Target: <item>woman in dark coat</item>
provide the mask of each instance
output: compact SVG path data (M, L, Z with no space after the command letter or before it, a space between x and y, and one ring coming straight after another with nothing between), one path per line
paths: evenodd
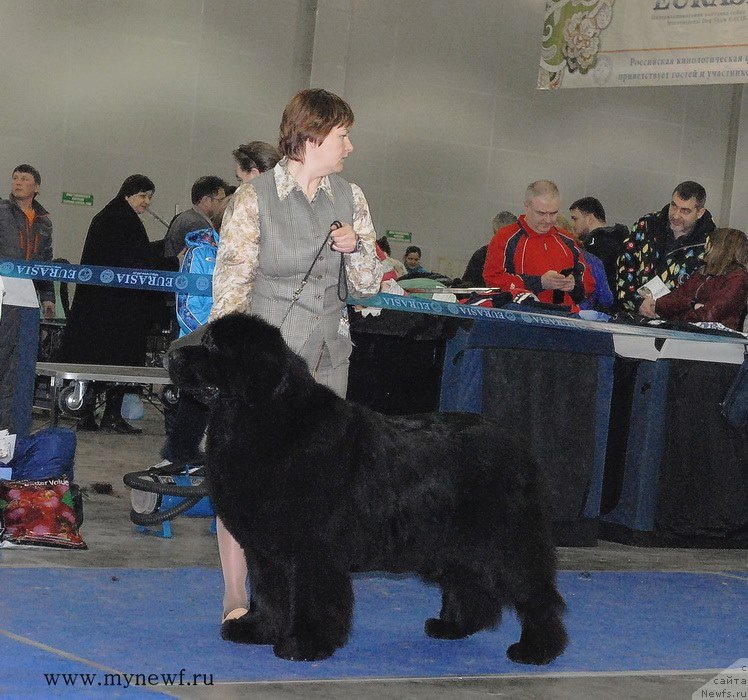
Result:
M152 292L91 285L78 285L68 320L61 351L63 361L73 363L141 366L145 365L147 336L154 313L154 301ZM148 208L155 189L152 181L144 175L131 175L123 183L117 195L93 219L89 228L80 264L129 268L175 270L179 268L179 257L161 257L155 251L139 217ZM140 429L135 428L121 418L121 407L124 391L120 386L107 389L106 405L100 427L119 433L139 433ZM93 411L79 422L79 429L97 429Z
M748 239L743 231L730 228L720 228L709 234L705 250L704 265L682 284L666 295L656 300L650 299L643 300L640 311L643 315L672 321L699 322L718 322L731 329L740 331L746 314L748 295Z

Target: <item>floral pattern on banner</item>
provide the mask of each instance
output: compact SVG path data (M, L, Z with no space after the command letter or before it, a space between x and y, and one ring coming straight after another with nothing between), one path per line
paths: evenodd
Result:
M601 43L600 34L611 22L615 0L547 0L543 33L538 88L553 89L559 88L566 72L586 74L597 67Z

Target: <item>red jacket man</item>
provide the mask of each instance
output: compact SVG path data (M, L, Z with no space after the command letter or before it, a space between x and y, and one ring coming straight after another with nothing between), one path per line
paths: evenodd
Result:
M596 288L591 272L582 255L570 235L556 228L555 224L560 205L560 198L557 187L552 181L540 180L528 185L524 206L525 212L516 223L506 226L497 232L489 245L483 274L486 284L513 293L525 291L533 292L541 302L562 304L570 307L572 311L578 311L578 304Z

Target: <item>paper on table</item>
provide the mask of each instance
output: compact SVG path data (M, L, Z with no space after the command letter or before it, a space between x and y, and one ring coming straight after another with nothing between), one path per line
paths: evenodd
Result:
M35 288L32 280L28 279L8 277L1 277L5 290L5 295L3 298L3 303L10 306L17 306L31 308L38 308L39 304Z

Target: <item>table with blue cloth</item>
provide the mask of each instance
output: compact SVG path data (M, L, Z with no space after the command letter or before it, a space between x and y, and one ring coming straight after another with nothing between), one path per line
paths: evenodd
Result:
M575 546L594 545L598 537L640 545L745 546L748 521L748 433L728 426L718 408L741 364L748 339L592 322L518 309L502 309L501 317L472 320L450 318L447 304L443 316L386 310L376 322L379 327L366 338L365 351L351 357L357 375L365 376L369 367L379 366L378 382L388 384L381 361L384 356L388 366L405 367L424 350L425 327L432 329L429 348L443 364L428 387L424 373L418 386L410 385L402 373L386 390L393 405L401 406L418 396L439 396L439 410L478 412L526 436L531 449L546 476L550 514L557 544ZM388 316L396 328L413 323L416 352L409 358L407 333L398 338L396 353L377 353L377 346L387 349L393 342L385 339ZM503 457L497 444L497 460ZM404 322L403 317L421 318Z
M631 544L697 546L745 546L748 521L748 433L728 426L718 408L738 370L745 351L745 341L684 333L645 329L637 335L621 334L625 329L606 323L606 333L544 325L476 321L471 330L448 343L442 380L441 409L477 411L528 436L532 451L548 477L552 520L559 544L585 544L595 535L599 523L601 537Z

